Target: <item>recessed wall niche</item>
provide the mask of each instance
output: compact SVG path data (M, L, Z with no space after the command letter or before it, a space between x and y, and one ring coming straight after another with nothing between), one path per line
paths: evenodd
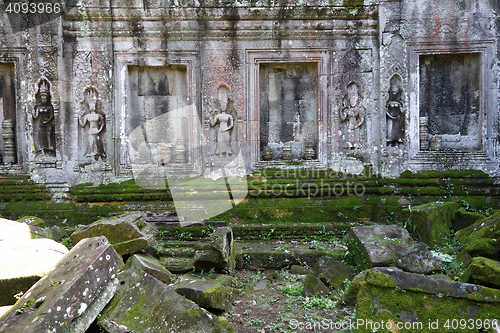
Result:
M188 124L188 117L166 117L167 113L185 108L188 104L188 94L186 74L188 69L183 65L162 66L153 67L129 66L129 74L130 104L128 112L128 132L130 133L138 127L143 126L144 136L153 156L168 156L168 160L160 162L166 163L175 158L175 151L185 150L184 145L189 141Z
M2 163L15 163L16 159L15 146L16 112L15 92L14 73L14 69L12 65L2 64L0 67L0 150L2 157ZM11 135L7 135L8 142L4 142L5 133L4 132L4 127L1 126L5 120L10 121L10 127L12 131ZM9 150L6 153L5 149Z
M481 108L481 85L480 54L447 54L445 55L421 55L419 60L420 64L420 85L419 90L420 106L419 115L421 124L427 123L428 138L421 139L421 149L461 151L476 151L481 149L481 129L482 125ZM420 128L421 133L425 133L425 129Z
M261 64L259 72L260 108L260 144L261 160L312 159L317 158L318 123L318 63L287 63L285 64Z

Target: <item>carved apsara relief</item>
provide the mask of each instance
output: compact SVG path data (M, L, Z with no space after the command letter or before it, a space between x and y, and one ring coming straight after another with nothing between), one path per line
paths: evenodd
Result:
M38 89L35 97L36 101L36 105L33 112L33 118L35 122L34 126L37 134L36 136L35 143L36 150L47 155L55 155L56 146L55 143L54 108L51 102L50 83L45 79L41 79L38 84Z
M402 81L398 75L394 75L390 81L390 87L388 92L389 96L386 105L386 113L387 135L387 144L394 146L399 143L403 143L404 139L405 123L405 114L403 106L403 96Z
M341 124L342 137L344 141L344 149L352 150L361 148L361 144L360 140L361 132L365 119L365 109L363 105L363 99L361 95L359 85L355 82L351 82L347 87L347 91L342 100L342 107L339 113Z
M96 161L100 160L105 160L106 156L104 145L105 139L105 114L101 111L99 97L97 90L93 87L89 87L84 92L82 107L78 118L80 127L83 129L83 136L88 139L82 142L88 141L84 150L85 152L85 157L93 159Z
M231 157L234 153L232 147L232 133L235 126L235 123L233 115L235 112L234 106L232 101L229 97L229 91L227 87L223 85L220 85L217 91L217 98L214 104L214 107L210 116L210 125L213 127L217 126L216 133L217 131L216 138L212 137L211 151L211 155L214 155L218 157Z

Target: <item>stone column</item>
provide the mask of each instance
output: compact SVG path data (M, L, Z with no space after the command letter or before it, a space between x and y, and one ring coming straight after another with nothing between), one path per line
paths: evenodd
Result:
M427 129L428 122L428 118L426 117L421 117L419 118L420 136L420 150L429 150L429 144L428 127Z
M2 131L3 145L3 164L14 164L16 161L16 151L14 141L13 121L9 119L7 119L2 122L2 126L3 132Z

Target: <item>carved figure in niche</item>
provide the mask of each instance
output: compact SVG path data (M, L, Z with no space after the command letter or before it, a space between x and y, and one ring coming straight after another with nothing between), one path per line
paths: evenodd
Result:
M215 102L213 113L210 120L210 124L212 127L219 124L216 140L216 148L211 155L221 156L223 157L230 156L234 153L232 149L231 138L231 132L234 126L234 120L232 115L234 108L232 100L229 99L228 92L228 88L222 85L217 89L217 99Z
M36 95L36 99L37 103L34 110L33 118L36 119L40 118L38 122L38 135L37 150L49 154L55 154L55 143L54 110L51 103L50 88L48 81L42 79L39 84L38 91Z
M342 108L339 113L341 122L345 123L344 128L344 133L346 142L345 149L355 149L359 148L359 133L361 125L364 123L364 108L362 104L362 97L359 91L359 86L355 82L351 82L347 87L347 92L342 101Z
M93 157L96 161L100 158L104 160L106 156L104 149L103 136L103 130L105 126L105 116L98 111L98 92L93 88L88 88L85 90L84 97L83 110L79 117L79 123L82 128L86 127L88 122L88 144L85 155L87 157Z
M398 143L402 143L404 136L404 130L405 124L404 113L402 99L402 95L403 91L401 87L401 82L399 78L395 74L390 82L389 97L387 103L387 109L386 113L387 123L387 143L394 146Z

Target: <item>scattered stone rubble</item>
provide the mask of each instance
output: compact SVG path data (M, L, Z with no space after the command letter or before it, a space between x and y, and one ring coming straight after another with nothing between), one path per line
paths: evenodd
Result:
M398 322L414 325L424 325L412 328L423 330L442 330L447 321L450 326L453 319L475 320L491 327L489 320L498 318L500 314L500 290L495 288L500 288L500 264L497 260L500 249L499 234L500 212L488 217L477 214L470 214L453 203L431 203L414 208L406 209L403 213L403 221L413 236L424 241L429 245L442 245L449 237L450 226L464 228L456 232L456 236L463 247L453 249L454 256L446 255L454 260L454 264L464 266L465 270L460 278L462 282L454 281L460 277L439 274L425 275L443 271L442 263L433 254L424 243L415 243L404 228L393 225L350 228L348 235L349 250L354 254L355 262L360 262L365 269L354 278L344 293L343 302L349 304L356 304L356 319L373 323L389 323L395 327ZM371 332L365 327L357 327L356 332Z
M176 283L166 266L169 262L165 247L151 246L154 230L149 228L137 213L97 222L76 232L72 238L76 241L79 237L104 233L112 239L111 245L103 235L80 240L72 250L64 256L50 272L29 289L0 320L0 332L84 332L96 319L99 326L109 333L137 332L235 332L230 324L207 311L224 312L238 290L234 288L232 277L218 274L211 279L203 279L190 274L183 275ZM463 221L468 214L454 205L431 203L411 212L422 211L422 221L466 227L455 233L462 246L451 250L451 255L429 251L428 244L414 241L407 229L395 225L376 225L350 228L347 234L349 253L362 271L355 276L355 270L340 261L327 256L321 257L310 271L301 266L293 269L293 273L304 274L304 296L330 297L332 289L338 295L343 295L341 302L356 306L356 320L414 323L426 324L448 318L482 320L497 318L500 313L500 264L497 260L500 248L497 242L500 219L500 212L488 217L470 216L473 222ZM231 270L234 256L232 230L228 227L222 227L201 241L191 241L177 249L194 251L184 269L206 268ZM442 259L438 254L466 268L460 278L436 273L445 272ZM24 239L24 241L51 241L47 239ZM413 232L413 237L421 239L422 233ZM23 227L30 236L33 227ZM129 259L124 266L121 255ZM408 229L412 229L414 224L406 223ZM11 227L20 227L10 223L3 223ZM146 241L139 246L128 246ZM365 332L358 328L355 332Z
M130 214L99 221L76 231L71 237L76 245L69 253L64 246L49 239L30 239L36 227L10 221L3 224L14 230L7 234L8 227L4 235L16 234L17 229L24 230L29 235L22 239L23 243L36 242L52 242L64 249L58 262L51 262L48 274L42 278L38 276L24 289L25 293L17 302L0 320L0 332L10 333L29 332L85 332L96 319L99 326L109 333L138 332L235 332L230 324L204 309L215 311L225 310L235 292L231 285L232 277L222 276L214 280L190 279L186 276L174 286L171 272L158 260L146 252L153 242L156 228L147 224L140 214ZM198 261L215 269L229 269L233 262L232 228L218 228L206 242L210 247L210 251L200 253ZM5 304L12 304L16 301L11 294ZM9 289L16 293L22 290L16 285ZM0 287L8 286L5 281L0 281ZM124 266L122 256L129 257ZM23 253L17 248L11 247L13 251ZM31 263L28 258L22 262Z

